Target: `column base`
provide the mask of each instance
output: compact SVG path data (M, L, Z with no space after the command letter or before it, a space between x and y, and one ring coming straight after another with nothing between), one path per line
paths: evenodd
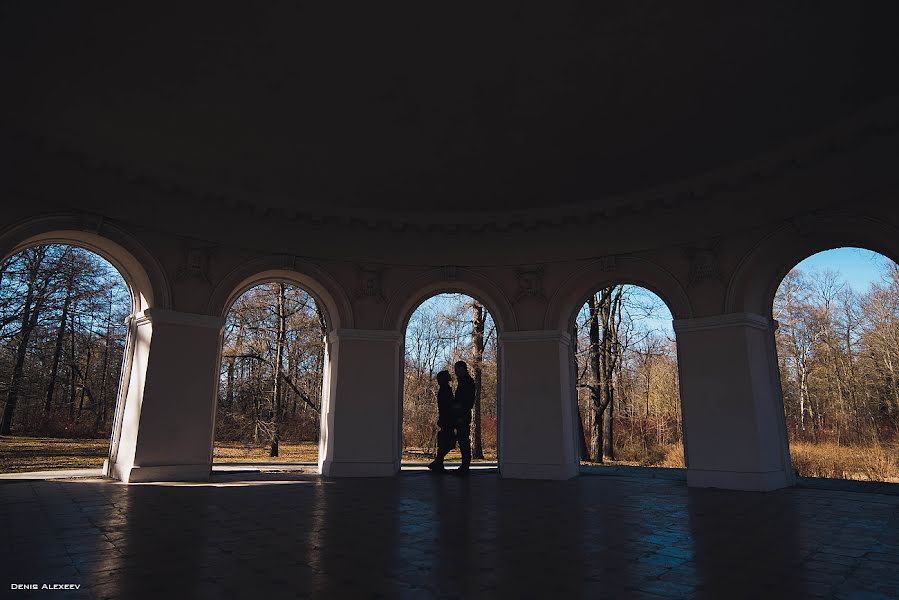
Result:
M103 467L103 472L105 476L128 483L168 482L185 481L209 481L211 473L211 465L207 463L202 464L178 465L141 466L121 467L114 464L111 468L106 460Z
M766 472L741 472L687 469L687 487L710 488L715 488L748 491L770 491L787 487L794 485L794 477L781 470Z
M331 461L326 460L320 465L321 475L328 477L391 477L397 474L399 470L398 466L392 462L353 462Z
M501 463L500 468L500 473L503 478L518 479L569 480L579 475L579 465L575 464L543 464L521 463Z

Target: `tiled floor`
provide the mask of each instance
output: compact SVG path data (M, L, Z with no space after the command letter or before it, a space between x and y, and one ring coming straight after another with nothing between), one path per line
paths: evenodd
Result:
M126 485L100 480L0 481L0 502L2 590L7 597L188 598L396 597L623 598L799 598L804 597L899 598L899 495L798 488L763 494L687 489L681 480L590 475L566 482L499 480L493 471L481 471L465 479L411 471L388 479L327 480L297 473L219 473L206 485ZM76 592L10 591L13 583L77 583L83 587Z

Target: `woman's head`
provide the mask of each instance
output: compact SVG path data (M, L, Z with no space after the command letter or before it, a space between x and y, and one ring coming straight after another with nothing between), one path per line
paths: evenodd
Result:
M450 380L450 374L447 370L442 370L436 374L436 379L439 385L447 385Z

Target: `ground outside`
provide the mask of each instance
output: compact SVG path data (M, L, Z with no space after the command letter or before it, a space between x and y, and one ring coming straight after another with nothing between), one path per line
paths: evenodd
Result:
M258 469L236 466L216 471L210 483L126 485L93 477L46 479L41 476L17 474L0 480L0 512L4 534L0 558L7 597L160 598L437 597L584 598L899 598L899 497L893 487L818 483L767 493L688 489L678 474L620 472L589 474L564 482L499 479L494 468L482 468L463 478L408 468L395 478L324 479L307 467ZM16 584L79 585L78 590L12 590Z

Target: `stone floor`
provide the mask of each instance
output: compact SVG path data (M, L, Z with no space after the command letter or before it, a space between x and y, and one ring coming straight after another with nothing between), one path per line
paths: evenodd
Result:
M462 478L411 471L394 478L328 480L298 472L264 473L235 471L216 473L209 484L126 485L97 479L0 481L0 521L4 533L0 553L3 592L11 597L180 598L410 597L609 598L899 598L899 495L799 487L766 494L689 489L680 480L665 478L589 475L567 482L500 480L491 469ZM82 589L70 592L10 591L10 584L79 584Z

